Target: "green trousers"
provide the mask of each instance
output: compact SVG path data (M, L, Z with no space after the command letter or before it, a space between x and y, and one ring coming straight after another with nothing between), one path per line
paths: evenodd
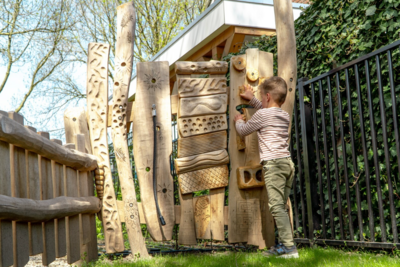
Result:
M268 194L269 204L269 209L275 221L279 236L279 242L288 247L294 246L293 236L289 216L285 207L292 187L293 179L295 170L294 165L290 157L287 158L283 158L265 161L262 162L264 171L264 178Z

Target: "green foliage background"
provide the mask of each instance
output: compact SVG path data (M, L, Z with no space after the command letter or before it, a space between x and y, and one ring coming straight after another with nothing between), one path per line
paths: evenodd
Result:
M371 82L372 111L368 109L365 64L359 64L361 81L361 95L363 112L361 115L357 100L354 69L349 69L350 87L350 99L346 100L344 71L339 73L339 96L335 81L335 76L331 77L334 129L330 128L330 120L327 81L323 81L321 89L315 84L317 122L319 133L318 140L320 151L322 176L325 222L328 238L341 239L339 234L338 201L335 181L335 169L331 139L333 130L337 147L340 185L339 192L342 203L341 207L344 218L345 238L349 239L349 224L353 224L355 240L360 240L358 222L355 190L358 184L361 194L361 204L363 229L361 234L366 241L371 240L371 229L369 229L366 178L366 167L369 168L371 188L372 208L375 231L374 236L376 241L381 241L382 233L379 221L378 194L373 156L371 124L375 129L377 142L378 173L382 191L384 220L388 242L393 241L390 219L388 181L384 150L385 144L383 137L382 123L375 58L369 62ZM359 0L315 0L295 22L298 65L298 78L313 78L335 68L398 40L400 32L400 1L392 0ZM393 119L399 120L398 116L393 118L392 106L394 102L399 111L400 75L399 47L392 51L393 55L396 100L392 102L390 91L386 52L379 57L382 70L384 109L386 115L387 137L390 162L390 169L393 186L395 215L398 229L400 225L399 169L394 132ZM268 37L264 36L254 42L244 44L239 54L243 54L247 48L258 48L262 51L274 53L274 71L277 75L277 36ZM325 156L323 152L323 130L321 126L321 109L319 96L319 90L323 90L324 98L326 129L328 144L328 166L324 166ZM356 167L352 163L352 149L350 136L348 106L349 102L352 110L355 135ZM368 166L365 166L362 147L360 125L361 116L364 119L368 158ZM347 157L347 169L350 187L350 203L347 204L343 156L343 147L344 142ZM340 136L338 99L340 95L343 108L344 141ZM331 234L328 199L329 194L332 194L335 232ZM304 236L300 203L299 206L300 227L295 231L298 237ZM331 193L327 190L328 172L330 175ZM297 201L300 202L299 186L297 182ZM231 54L223 59L229 61L235 54ZM351 223L347 210L348 205L351 211ZM310 94L307 90L306 102L310 100ZM320 238L320 231L316 231L316 236ZM372 124L369 116L371 113L373 118ZM296 143L295 134L292 140ZM291 133L296 133L294 127Z

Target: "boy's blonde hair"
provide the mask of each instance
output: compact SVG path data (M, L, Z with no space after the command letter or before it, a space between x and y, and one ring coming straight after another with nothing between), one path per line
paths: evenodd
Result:
M261 90L262 94L270 93L275 102L279 104L283 104L285 101L287 93L287 85L285 81L285 80L278 76L274 76L270 78L263 81L259 87Z

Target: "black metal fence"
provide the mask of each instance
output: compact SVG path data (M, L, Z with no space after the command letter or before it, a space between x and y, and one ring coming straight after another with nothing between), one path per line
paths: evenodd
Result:
M299 79L292 132L291 147L292 157L297 166L297 176L294 183L292 201L294 207L295 233L297 243L309 243L387 248L399 247L398 229L400 225L400 200L399 193L400 155L399 118L398 114L400 87L400 41L398 41L310 80Z

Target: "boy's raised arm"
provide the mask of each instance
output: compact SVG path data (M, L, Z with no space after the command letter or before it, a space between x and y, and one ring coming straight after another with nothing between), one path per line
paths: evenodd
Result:
M236 128L238 134L243 137L248 135L262 128L262 118L259 112L257 112L246 122L245 123L242 119L238 119L235 124Z
M244 99L250 101L249 104L255 108L256 109L261 109L262 107L262 103L258 99L254 97L254 95L252 87L248 84L246 85L244 85L244 93L239 95Z

